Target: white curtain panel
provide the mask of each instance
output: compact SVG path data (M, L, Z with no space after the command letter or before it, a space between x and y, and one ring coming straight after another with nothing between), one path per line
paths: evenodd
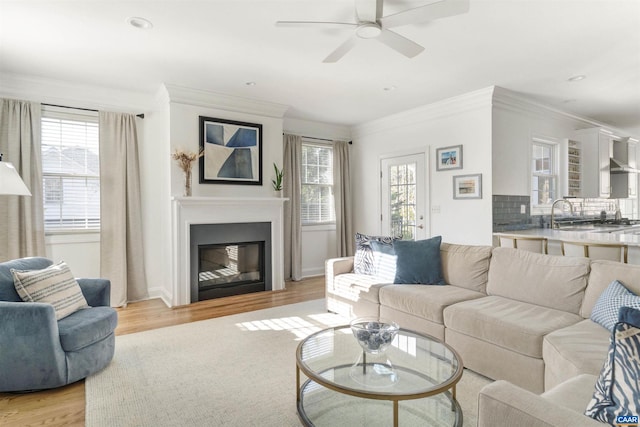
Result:
M99 118L101 201L101 276L111 281L111 305L116 307L125 306L127 302L146 298L148 294L145 275L143 251L139 161L136 116L129 114L106 112L100 111Z
M0 195L0 262L29 256L46 256L45 249L41 153L41 107L39 103L6 99L0 99L0 153L4 154L3 160L12 163L33 196Z
M284 146L284 160L283 167L284 171L283 184L283 189L284 197L290 199L284 203L284 258L285 278L289 278L296 281L302 279L301 224L300 214L301 194L301 183L300 170L302 146L301 136L284 134L283 138Z
M340 257L350 256L354 254L354 238L352 216L351 191L350 165L349 154L349 143L342 141L333 141L333 147L334 199L335 203L336 231L337 256Z

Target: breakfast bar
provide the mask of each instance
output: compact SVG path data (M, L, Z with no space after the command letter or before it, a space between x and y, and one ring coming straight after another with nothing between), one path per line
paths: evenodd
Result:
M499 237L545 237L548 241L548 253L552 255L562 255L561 246L561 241L570 242L607 243L620 243L628 245L628 264L640 264L640 226L630 226L627 228L617 228L597 227L590 225L585 225L559 229L541 228L499 232L494 233L494 246L499 246Z

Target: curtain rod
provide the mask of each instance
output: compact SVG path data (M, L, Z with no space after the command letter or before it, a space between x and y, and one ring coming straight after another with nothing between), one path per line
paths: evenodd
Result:
M297 135L300 136L303 138L317 140L324 141L333 142L333 140L324 138L310 137L311 136ZM352 145L352 141L348 141L348 145ZM285 135L284 131L283 134L284 135Z
M77 110L95 112L99 112L99 110L93 109L75 107L71 107L62 105L50 104L44 103L41 105L47 106L63 108L73 109ZM144 114L137 114L136 117L138 117L142 119L144 119Z

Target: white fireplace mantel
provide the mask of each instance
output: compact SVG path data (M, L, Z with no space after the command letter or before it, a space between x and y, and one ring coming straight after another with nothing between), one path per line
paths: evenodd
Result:
M246 223L253 222L271 222L272 250L272 290L279 290L284 289L284 250L283 207L286 198L266 197L248 197L243 198L229 197L172 197L172 221L173 225L172 236L172 306L189 304L191 300L190 289L190 225L196 224Z

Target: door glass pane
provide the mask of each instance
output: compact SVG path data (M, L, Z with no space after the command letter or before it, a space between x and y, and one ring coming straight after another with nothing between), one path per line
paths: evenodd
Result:
M416 233L416 167L416 163L408 163L410 164L392 165L389 168L389 204L390 210L389 217L391 222L390 227L392 236L399 237L405 240L414 240Z

